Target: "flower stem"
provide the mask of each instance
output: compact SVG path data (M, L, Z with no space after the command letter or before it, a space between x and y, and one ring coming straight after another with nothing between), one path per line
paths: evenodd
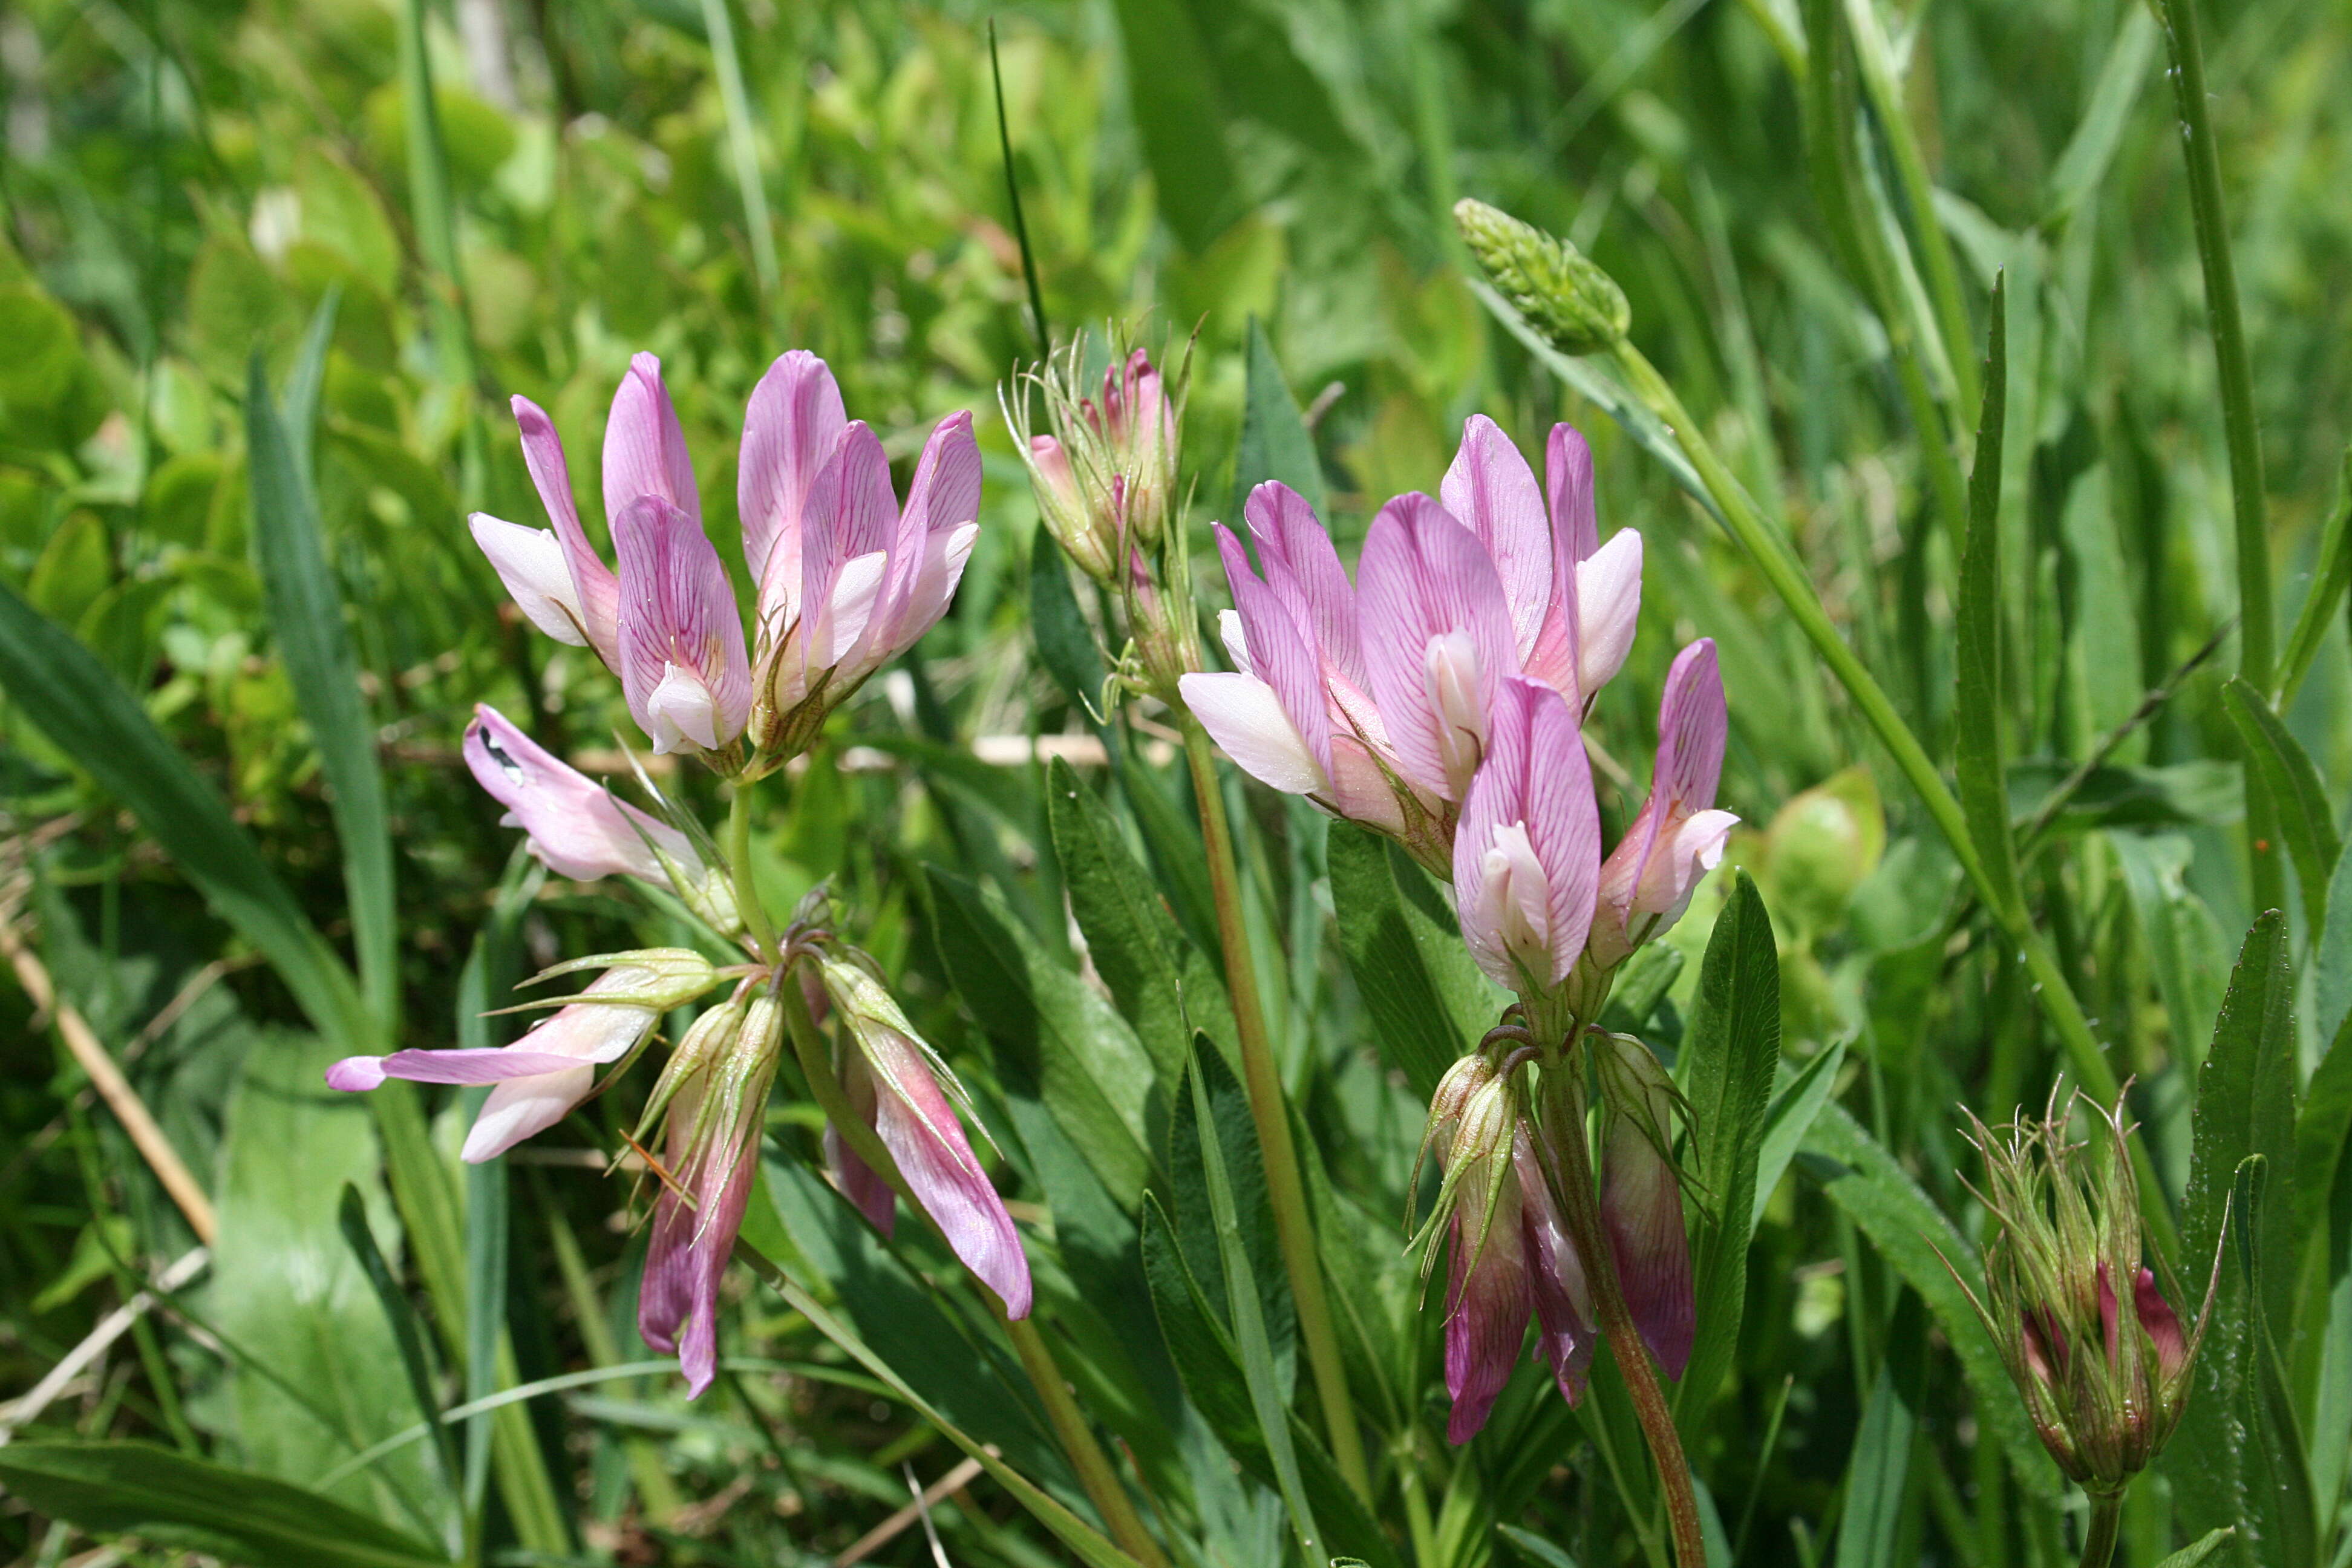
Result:
M1674 1417L1625 1300L1599 1210L1580 1094L1576 1091L1576 1077L1581 1073L1581 1053L1571 1053L1565 1065L1544 1073L1542 1090L1549 1113L1544 1119L1560 1159L1557 1178L1567 1227L1584 1264L1602 1335L1622 1374L1659 1474L1678 1568L1705 1568L1706 1552L1692 1479Z
M1076 1477L1121 1548L1145 1568L1169 1568L1167 1559L1148 1530L1072 1396L1040 1333L1032 1321L1009 1319L993 1293L983 1289L1034 1386ZM811 1089L836 1132L908 1206L938 1227L927 1210L915 1199L892 1155L871 1126L851 1106L833 1066L823 1037L796 984L778 986L796 1056Z
M773 963L779 955L774 927L758 895L751 868L750 852L751 805L753 785L747 777L734 781L729 816L726 850L736 904L754 944L756 954L763 963Z
M2177 0L2156 0L2155 7L2166 37L2201 265L2210 331L2213 341L2231 480L2241 619L2241 673L2257 688L2268 689L2275 660L2271 556L2266 524L2265 479L2231 245L2223 205L2218 147L2211 126L2199 16L2194 5ZM2247 768L2246 825L2256 910L2284 906L2284 889L2274 805L2251 766Z
M2107 1568L2116 1543L2125 1493L2119 1490L2109 1494L2092 1494L2091 1512L2080 1561L2080 1568Z
M1260 1147L1279 1243L1293 1294L1297 1324L1323 1411L1334 1461L1349 1486L1369 1505L1372 1498L1370 1476L1330 1315L1319 1259L1278 1071L1275 1065L1243 914L1237 862L1210 744L1204 730L1187 712L1183 718L1185 750L1201 816L1228 989L1233 1005L1248 1099Z
M1962 807L1919 741L1833 623L1786 539L1769 528L1665 379L1629 340L1615 345L1615 357L1636 396L1667 426L1705 483L1729 531L1742 545L1912 786L1984 903L2024 960L2045 1014L2059 1037L2079 1083L2096 1099L2111 1103L2119 1092L2118 1081L2067 978L2021 898L2006 898L1993 884L1974 845ZM2164 1252L2177 1257L2179 1241L2169 1205L2145 1150L2135 1147L2133 1161L2147 1224Z

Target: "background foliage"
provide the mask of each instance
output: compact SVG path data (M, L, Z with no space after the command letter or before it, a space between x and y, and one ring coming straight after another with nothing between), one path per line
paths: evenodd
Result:
M649 1359L633 1331L643 1193L602 1174L637 1084L498 1165L442 1179L438 1226L389 1201L384 1162L452 1151L464 1108L407 1101L430 1131L320 1088L320 1067L368 1039L453 1045L512 975L572 954L678 938L603 889L543 880L455 751L470 707L487 700L602 766L625 720L614 683L525 635L462 515L537 521L502 399L545 405L591 481L605 400L634 349L661 355L735 572L733 445L751 383L777 352L824 354L845 394L908 461L930 420L982 411L982 542L950 618L837 719L759 833L761 873L784 906L821 878L859 912L862 936L969 1078L1038 1263L1043 1313L1090 1406L1205 1561L1268 1564L1289 1536L1253 1415L1221 1407L1222 1274L1203 1281L1198 1321L1171 1321L1170 1280L1213 1263L1168 975L1214 979L1207 898L1181 773L1148 711L1111 731L1120 769L1104 767L1060 566L991 408L995 381L1034 351L1001 154L987 27L1044 308L1056 331L1111 317L1179 337L1198 323L1186 457L1195 524L1260 474L1245 405L1304 409L1343 554L1390 494L1433 489L1472 412L1530 448L1570 417L1592 437L1605 529L1638 525L1648 542L1643 637L1592 724L1612 832L1640 797L1666 659L1712 636L1730 689L1726 803L1748 824L1624 1021L1664 1045L1777 1022L1780 1081L1721 1375L1684 1414L1695 1462L1740 1563L2055 1563L2065 1505L1924 1237L1976 1233L1957 1106L2038 1106L2064 1062L1995 925L1964 892L1956 860L1759 577L1663 466L1482 307L1446 215L1475 194L1574 238L1624 287L1637 338L1778 524L1870 669L1948 763L1957 741L1958 547L1947 468L1974 426L1988 289L2008 269L2007 435L1992 709L2034 925L2048 935L2135 1105L2200 1279L2220 1176L2267 1155L2246 1284L2224 1291L2224 1354L2126 1524L2137 1565L2222 1522L2245 1562L2316 1563L2333 1550L2352 1424L2352 885L2333 865L2352 773L2348 656L2328 568L2352 424L2352 16L2317 0L2261 0L2206 11L2208 66L2266 460L2280 627L2321 592L2308 668L2267 728L2223 683L2238 664L2239 576L2213 361L2162 39L2124 0L1109 0L995 13L952 1L23 0L0 16L0 584L91 656L75 665L12 610L0 707L0 911L88 1020L218 1211L209 1268L91 1363L16 1437L139 1437L184 1456L134 1478L7 1471L6 1551L42 1564L139 1529L130 1560L359 1561L477 1543L509 1562L832 1562L957 1460L911 1394L1055 1486L1066 1480L927 1237L890 1251L846 1223L807 1162L816 1114L781 1094L755 1237L892 1361L893 1388L747 1277L735 1280L720 1387L689 1406L657 1371L581 1382L460 1423L458 1444L354 1453L502 1387ZM1425 1490L1424 1563L1612 1563L1638 1551L1639 1447L1522 1370L1486 1435L1448 1455L1430 1400L1437 1313L1418 1313L1397 1222L1434 1068L1472 1039L1493 999L1443 962L1447 916L1418 873L1297 804L1230 780L1270 1000L1369 1419ZM0 1387L30 1385L197 1237L68 1055L49 1010L0 980ZM967 1476L932 1519L950 1559L1027 1565L1060 1551L992 1481ZM2258 909L2239 759L2284 782L2290 880L2284 922L2255 930L2225 1018L2231 963ZM142 1487L242 1504L173 1536ZM479 1542L449 1539L451 1490L488 1500ZM1727 954L1721 994L1700 986L1711 930ZM1288 1304L1264 1268L1279 1372Z

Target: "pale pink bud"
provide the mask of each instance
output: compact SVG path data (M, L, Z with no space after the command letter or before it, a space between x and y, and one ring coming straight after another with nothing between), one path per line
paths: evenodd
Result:
M1654 1056L1637 1039L1595 1033L1596 1063L1609 1104L1608 1128L1601 1155L1601 1216L1625 1300L1642 1337L1669 1378L1679 1379L1690 1356L1695 1336L1696 1302L1678 1174L1664 1148L1675 1099L1670 1080Z
M479 784L509 810L507 825L521 826L530 836L530 849L560 875L584 882L610 875L627 875L660 882L672 866L689 885L703 879L702 865L686 836L646 814L614 799L608 790L547 752L487 704L478 705L463 743L463 756Z
M1727 718L1714 643L1703 637L1683 650L1670 669L1661 707L1660 737L1650 796L1601 871L1599 910L1592 927L1591 955L1597 966L1607 970L1680 919L1699 880L1719 862L1726 837L1738 818L1714 807L1727 739Z

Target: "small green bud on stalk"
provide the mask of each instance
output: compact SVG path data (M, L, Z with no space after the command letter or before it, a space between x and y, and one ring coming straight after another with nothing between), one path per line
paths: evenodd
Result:
M1454 217L1463 237L1496 287L1523 317L1563 353L1580 356L1607 350L1624 339L1630 328L1630 309L1623 292L1609 275L1569 243L1482 202L1466 197L1455 204Z

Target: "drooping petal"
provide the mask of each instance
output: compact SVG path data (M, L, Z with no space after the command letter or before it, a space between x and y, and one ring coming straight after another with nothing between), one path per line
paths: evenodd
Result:
M661 377L659 359L649 353L635 354L611 404L602 457L603 488L607 521L614 524L633 502L646 497L656 497L688 515L698 531L701 516L698 491L680 423Z
M1293 795L1314 795L1328 791L1330 782L1306 739L1301 736L1273 687L1255 676L1234 672L1189 672L1179 678L1180 695L1218 746L1244 771L1274 789Z
M1329 776L1331 728L1320 658L1315 647L1311 614L1304 596L1286 577L1280 588L1269 585L1254 573L1239 539L1220 523L1212 529L1247 644L1252 672L1273 689L1293 728L1315 758L1318 772Z
M627 875L655 882L665 879L665 857L690 876L699 872L700 860L683 833L614 798L608 791L553 756L488 705L478 705L463 743L463 756L477 780L530 835L531 851L560 875L584 882L610 875Z
M1577 567L1575 584L1578 615L1578 693L1586 702L1622 668L1634 637L1639 615L1643 542L1637 531L1622 529Z
M470 532L525 617L543 634L570 646L588 646L584 615L561 542L552 532L511 523L478 511L468 518Z
M1660 740L1650 796L1602 868L1591 946L1595 963L1612 965L1680 918L1698 880L1719 861L1725 839L1737 817L1713 808L1727 734L1727 716L1712 640L1701 638L1683 650L1670 670L1661 708Z
M1583 1263L1552 1195L1529 1129L1523 1121L1515 1137L1514 1160L1521 1194L1530 1281L1538 1324L1538 1349L1551 1368L1562 1397L1573 1407L1581 1400L1599 1339Z
M1026 1258L1008 1211L971 1152L961 1124L919 1048L895 1030L877 1027L859 1031L857 1038L871 1070L876 1094L876 1130L898 1166L911 1194L940 1227L956 1255L971 1271L999 1296L1010 1318L1025 1318L1032 1305L1032 1282Z
M829 1122L824 1135L824 1153L841 1191L885 1237L894 1233L895 1195L887 1183L867 1164L835 1127ZM877 1125L877 1092L862 1054L852 1050L841 1065L839 1077L849 1105L869 1129Z
M692 1297L690 1246L695 1209L665 1182L656 1191L638 1301L638 1333L648 1346L662 1354L677 1354L677 1333L690 1310ZM665 1159L674 1177L682 1177L711 1076L708 1064L679 1084L669 1102L665 1127Z
M793 350L777 358L757 384L747 406L737 484L746 559L754 584L767 584L774 557L776 574L798 586L808 494L817 474L838 444L848 424L839 387L824 361L807 350Z
M1507 600L1517 649L1522 658L1532 650L1551 596L1553 553L1543 498L1525 458L1500 427L1484 415L1474 415L1465 424L1462 443L1442 482L1440 496L1447 511L1475 534L1493 561Z
M587 642L609 667L616 661L618 584L614 572L596 552L587 537L577 510L562 445L549 416L531 400L519 395L510 400L528 469L552 524L571 574Z
M1517 1182L1506 1179L1490 1215L1482 1203L1484 1184L1474 1176L1466 1184L1472 1194L1456 1210L1453 1220L1444 1355L1445 1381L1452 1402L1447 1434L1450 1444L1465 1444L1481 1429L1517 1361L1533 1306L1521 1228Z
M1454 841L1454 876L1462 930L1475 957L1498 983L1516 989L1553 987L1564 982L1585 947L1599 877L1599 823L1589 768L1575 715L1560 694L1536 681L1516 675L1506 679L1492 714L1487 754L1472 784Z
M620 676L632 714L652 740L657 755L693 747L714 751L740 735L749 717L751 691L748 655L733 594L717 553L694 518L664 500L642 496L621 511L614 526L622 581Z
M1325 665L1360 689L1369 685L1360 646L1356 595L1329 535L1304 498L1276 480L1254 487L1244 505L1244 517L1269 583L1284 576L1295 584L1308 611L1316 645Z
M1379 713L1402 776L1430 795L1447 801L1461 801L1486 745L1486 718L1503 678L1518 670L1507 605L1493 563L1476 539L1431 498L1416 493L1397 498L1382 508L1368 536L1359 573L1359 609L1366 666Z
M699 1397L716 1378L719 1292L748 1205L757 1169L758 1138L748 1130L739 1130L733 1137L719 1142L700 1167L694 1187L698 1202L692 1217L693 1230L688 1247L687 1277L690 1300L682 1332L677 1336L677 1352L690 1398Z
M511 1047L444 1049L406 1049L381 1057L354 1057L341 1059L326 1069L328 1086L341 1091L364 1091L377 1088L388 1079L448 1085L481 1085L517 1078L566 1071L580 1065L574 1058L547 1051Z
M1665 1129L1671 1100L1663 1070L1640 1042L1617 1037L1612 1041L1629 1074L1643 1085L1631 1092L1641 1103L1612 1106L1601 1157L1601 1217L1626 1304L1643 1340L1670 1379L1679 1379L1688 1361L1695 1335L1696 1303L1677 1173L1652 1139Z

